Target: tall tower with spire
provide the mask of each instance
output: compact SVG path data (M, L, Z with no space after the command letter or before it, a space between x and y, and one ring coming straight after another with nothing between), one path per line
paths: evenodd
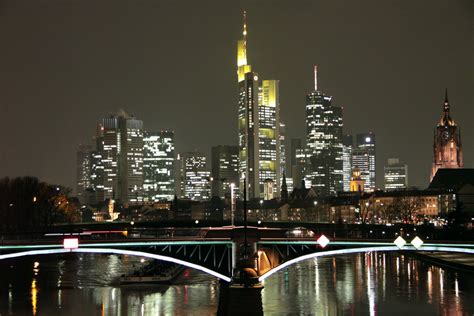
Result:
M259 157L258 129L259 124L258 109L259 78L257 73L253 72L247 60L247 36L246 13L244 10L243 15L243 38L237 42L237 72L239 93L238 100L239 161L240 189L242 193L244 184L243 177L245 177L247 188L247 196L250 198L258 198L260 194L259 167L258 155Z
M311 181L312 188L320 195L325 196L334 195L338 192L343 190L343 109L332 105L332 97L324 94L318 87L318 67L314 66L314 90L306 96L306 158L305 179Z
M434 131L434 144L433 142L434 158L431 172L430 181L431 181L439 168L463 168L462 146L461 141L461 134L460 129L455 122L450 116L450 107L448 99L448 93L446 88L445 93L445 100L443 106L443 114Z
M280 125L279 80L260 80L258 74L252 70L247 58L247 31L246 12L243 11L243 38L237 42L237 72L239 92L238 103L239 156L239 173L241 177L240 189L243 190L243 175L246 179L248 198L261 198L278 197L280 193L281 180L282 141L280 133L281 123ZM265 189L271 188L271 194L264 195Z

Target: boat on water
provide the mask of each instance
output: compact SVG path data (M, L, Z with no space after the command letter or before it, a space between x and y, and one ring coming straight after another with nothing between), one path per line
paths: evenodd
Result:
M161 263L153 262L139 269L135 270L132 274L128 275L122 275L120 279L120 284L169 284L177 277L181 274L185 267L181 265L170 263Z

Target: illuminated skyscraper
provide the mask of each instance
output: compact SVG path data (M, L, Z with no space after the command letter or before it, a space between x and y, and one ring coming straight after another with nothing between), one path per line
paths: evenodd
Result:
M210 199L210 172L206 168L206 157L198 152L188 152L183 155L185 169L185 173L184 196L189 199L199 201L204 201Z
M185 161L182 155L178 153L179 154L176 154L174 166L175 166L175 195L179 198L184 198L185 176Z
M399 158L389 158L388 163L384 168L384 182L386 191L406 189L408 186L408 171L407 165L400 163Z
M144 141L144 160L143 164L144 182L143 186L144 190L145 200L152 201L168 200L169 201L173 200L175 193L175 183L174 168L175 156L174 131L161 131L159 132L145 132Z
M212 147L212 155L211 153L212 165L211 173L212 179L212 196L218 196L221 198L230 198L230 186L232 182L236 186L239 182L239 172L238 168L239 164L238 154L239 150L238 146L220 146Z
M287 170L286 148L286 126L284 123L280 122L280 127L279 131L280 137L279 135L280 141L280 173L281 185L283 182L283 174L286 174Z
M343 120L343 113L341 107L336 107L331 105L332 97L325 95L317 89L317 67L315 67L315 90L306 96L306 162L305 179L311 182L313 189L319 194L325 196L334 195L339 191L343 191L343 146L342 142Z
M143 122L129 115L122 111L116 115L104 118L99 126L97 140L98 152L101 156L103 169L103 181L104 199L119 199L123 202L135 202L142 200L143 178Z
M247 186L247 197L252 198L259 197L260 191L259 170L259 164L258 160L259 156L258 147L259 140L258 127L258 96L259 82L258 74L251 71L251 65L247 64L246 35L247 35L246 22L246 14L244 11L243 39L238 41L237 50L237 71L239 92L238 105L238 115L239 121L238 125L239 133L239 174L244 174ZM243 180L240 178L240 190L243 191Z
M375 152L375 134L371 132L367 133L361 134L356 134L356 145L353 150L352 159L352 166L353 168L357 167L359 170L361 179L364 180L364 191L371 192L375 190L376 184L376 172L375 165L376 159Z
M76 192L77 196L82 203L86 202L85 196L86 190L91 188L92 184L91 183L91 161L92 147L88 145L80 145L77 151L76 160Z
M276 80L263 80L260 88L261 94L259 105L259 116L258 120L259 132L259 168L260 190L260 197L262 197L261 193L264 192L263 198L276 197L280 195L280 191L281 171L280 167L281 161L280 125L279 110L279 82ZM270 187L274 194L269 193ZM272 183L271 187L268 183ZM267 192L265 195L265 188Z
M244 174L248 188L247 193L247 198L264 198L264 186L273 180L274 196L278 196L280 192L281 170L281 154L279 107L279 84L277 80L263 80L260 87L258 74L252 71L251 65L247 62L247 43L246 39L247 33L246 15L244 11L243 39L237 42L237 71L239 91L238 105L239 153L239 174ZM240 178L240 190L243 191L243 179Z
M345 192L350 191L350 184L352 173L352 157L353 143L353 139L352 135L344 135L343 138L343 188Z
M454 120L450 116L450 107L448 98L447 88L445 94L445 99L443 107L443 114L439 122L436 127L434 134L433 148L434 154L434 159L431 172L430 181L431 181L439 168L463 168L463 160L461 138L461 132Z

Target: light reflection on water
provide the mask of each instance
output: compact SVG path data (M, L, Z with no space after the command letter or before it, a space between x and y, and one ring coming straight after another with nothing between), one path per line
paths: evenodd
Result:
M370 253L326 258L315 258L288 268L265 280L262 301L265 314L304 314L321 315L354 314L371 315L409 312L424 315L455 315L472 314L474 310L474 275L459 273L432 266L403 255L378 253ZM65 256L48 256L0 262L0 296L0 315L55 315L60 314L79 315L213 315L217 310L219 295L219 282L213 277L188 269L170 286L163 285L149 286L121 286L118 282L119 277L146 263L141 263L140 258L114 255L73 254Z

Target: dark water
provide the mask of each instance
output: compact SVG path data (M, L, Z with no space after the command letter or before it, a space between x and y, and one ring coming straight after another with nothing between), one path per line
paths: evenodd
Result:
M262 297L264 313L270 315L379 315L401 315L405 313L421 315L474 315L474 275L445 270L399 254L370 253L309 260L273 275L265 281ZM141 265L140 258L114 255L69 254L58 256L48 256L24 258L0 262L0 316L11 315L213 315L217 309L219 294L219 282L213 277L188 269L170 286L119 286L118 277Z

